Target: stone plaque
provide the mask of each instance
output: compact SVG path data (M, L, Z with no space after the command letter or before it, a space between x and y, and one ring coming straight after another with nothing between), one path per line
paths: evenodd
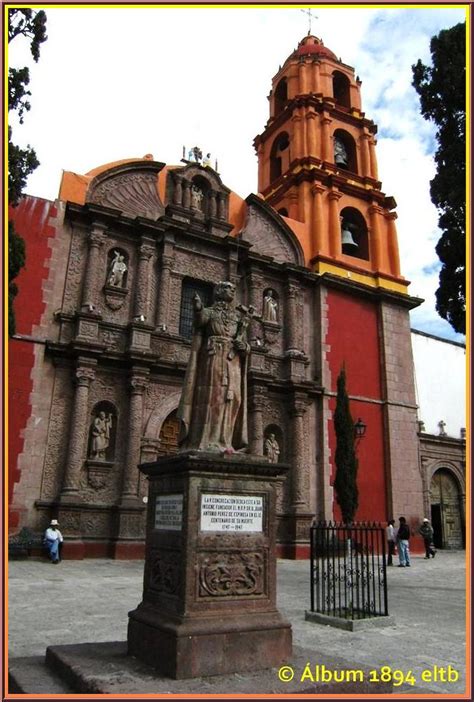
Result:
M262 532L263 504L263 497L259 496L216 494L201 494L201 531L236 532Z
M155 521L154 528L157 530L162 530L181 531L182 527L183 505L183 494L171 494L169 495L160 495L156 497L155 508Z

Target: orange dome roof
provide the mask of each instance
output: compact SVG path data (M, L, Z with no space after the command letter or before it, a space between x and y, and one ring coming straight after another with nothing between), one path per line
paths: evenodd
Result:
M333 60L338 61L337 57L331 50L324 46L322 40L312 35L307 35L299 44L297 49L293 54L297 56L316 55L332 59Z

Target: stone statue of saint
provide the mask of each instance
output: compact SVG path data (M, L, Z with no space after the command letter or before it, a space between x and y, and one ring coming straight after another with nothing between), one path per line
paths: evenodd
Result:
M193 157L195 161L195 162L200 163L202 159L202 151L199 147L195 146L192 150Z
M270 463L278 463L280 451L280 448L274 433L270 433L268 437L264 443L264 452L268 459Z
M114 251L114 257L111 263L109 276L107 282L109 286L116 287L123 287L123 281L124 275L127 270L127 266L125 262L124 257L119 251Z
M346 148L344 144L340 138L334 137L334 156L335 164L347 167L348 163L348 156Z
M196 185L192 185L191 190L191 209L201 210L202 207L203 193Z
M229 453L245 449L248 443L247 428L247 370L250 347L246 340L247 330L252 310L234 306L235 286L229 281L217 283L214 289L214 301L211 307L204 307L197 293L193 298L194 316L194 331L190 355L177 416L182 422L180 441L180 450L195 449L214 452Z
M212 154L208 153L207 154L203 161L203 166L206 167L211 167L211 155Z
M91 458L98 460L105 460L107 448L109 447L110 438L110 434L112 426L112 414L106 415L105 411L100 411L98 415L94 420L92 426L92 435Z
M268 290L264 298L263 305L263 321L278 322L278 304L277 300L273 296L273 290Z

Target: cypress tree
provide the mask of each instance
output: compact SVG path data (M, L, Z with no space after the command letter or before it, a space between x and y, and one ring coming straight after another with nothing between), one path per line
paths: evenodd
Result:
M336 493L336 498L341 510L344 523L352 523L358 506L358 498L357 477L358 461L356 457L354 441L354 423L350 412L348 395L346 389L346 378L345 367L343 366L337 380L337 396L334 422L336 437L336 450L335 454L336 472L334 486Z

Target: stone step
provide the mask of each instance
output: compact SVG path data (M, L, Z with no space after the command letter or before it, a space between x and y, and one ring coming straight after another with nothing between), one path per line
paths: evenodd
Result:
M12 683L17 686L12 692L40 693L73 692L77 693L118 695L129 694L199 694L213 695L234 693L239 695L260 693L269 694L389 694L394 691L391 684L369 682L367 674L362 682L352 680L323 683L306 677L302 680L302 674L308 661L321 665L332 671L355 668L340 660L326 655L322 656L312 651L294 646L292 659L287 663L295 670L294 679L287 682L279 678L279 668L274 668L250 672L177 680L166 677L133 657L127 655L127 642L113 642L75 644L48 647L46 657L20 658L11 660Z
M75 691L52 670L45 665L45 656L40 656L22 657L11 659L9 665L9 671L8 690L10 694L34 693L37 694L71 694Z

